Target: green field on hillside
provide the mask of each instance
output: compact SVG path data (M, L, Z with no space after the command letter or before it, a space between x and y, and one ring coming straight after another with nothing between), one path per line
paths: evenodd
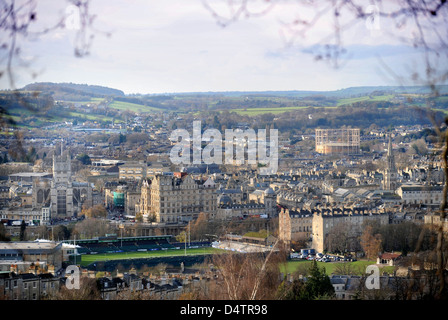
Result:
M295 106L291 107L280 107L252 108L230 109L229 112L235 112L241 115L255 116L258 115L267 113L278 114L286 112L289 112L302 109L310 108L312 106ZM333 106L334 107L322 107L325 108L337 108Z
M110 106L108 107L121 110L129 110L135 112L140 112L159 111L163 111L160 109L156 108L139 104L121 101L114 101L108 105Z
M355 103L357 102L368 101L389 101L394 98L394 95L384 95L380 96L375 96L369 97L371 96L366 96L351 98L343 98L338 100L337 105L338 106Z
M113 118L108 116L96 114L89 114L87 113L75 112L72 111L68 113L68 116L70 116L74 118L89 120L94 121L106 121L110 122L114 120ZM117 121L115 122L121 122L119 121L115 120Z

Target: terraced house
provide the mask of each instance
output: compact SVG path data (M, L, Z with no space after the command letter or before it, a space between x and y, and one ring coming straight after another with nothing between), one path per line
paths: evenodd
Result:
M60 279L49 273L36 274L30 273L26 273L18 274L14 272L0 272L0 300L40 300L58 292L60 285Z
M381 211L360 208L358 209L347 208L343 209L337 209L328 209L316 210L313 215L312 249L313 247L319 252L326 250L326 244L325 240L327 235L333 227L341 223L351 225L351 231L360 235L361 235L364 221L371 220L377 220L382 225L389 224L389 214Z
M371 220L377 220L381 224L389 224L389 214L380 210L361 208L340 208L316 208L311 210L301 209L296 211L283 208L279 215L279 238L288 245L291 241L296 241L300 239L310 240L311 246L318 252L324 252L326 249L326 238L329 232L336 226L341 223L350 225L353 233L361 234L364 221Z

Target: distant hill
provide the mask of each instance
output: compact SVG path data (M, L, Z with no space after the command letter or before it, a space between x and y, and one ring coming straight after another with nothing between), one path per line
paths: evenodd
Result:
M86 98L98 97L117 96L123 96L125 95L123 91L115 89L102 86L94 85L81 84L67 83L61 83L42 82L36 83L29 84L20 90L27 91L37 91L52 95L55 100L60 100L77 101L86 100Z
M235 97L242 96L280 96L294 98L301 98L315 96L320 96L338 98L345 98L369 95L373 93L390 94L431 94L431 89L427 86L362 86L358 87L350 87L337 90L329 91L292 90L288 91L235 91L213 92L207 92L173 93L172 94L168 93L166 95L186 96L191 95L212 95L231 96ZM448 94L448 85L442 85L437 87L439 94Z
M268 97L277 96L277 97L300 98L319 96L330 98L347 98L363 96L374 94L374 95L399 94L431 94L431 89L427 86L362 86L358 87L350 87L337 90L329 91L294 90L284 91L228 91L192 92L156 94L143 94L137 95L138 100L143 96L150 97L165 96L163 97L178 96L197 96L195 97L208 96L237 97L246 96ZM88 98L125 97L124 92L120 90L97 85L77 84L71 83L61 83L41 82L27 85L20 90L29 91L40 91L44 93L52 95L55 100L74 101L84 101ZM448 85L442 85L437 87L439 94L448 94ZM126 99L132 97L126 96Z

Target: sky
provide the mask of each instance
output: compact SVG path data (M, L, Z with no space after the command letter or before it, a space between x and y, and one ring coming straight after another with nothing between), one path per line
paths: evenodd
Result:
M31 82L69 82L105 86L122 90L127 94L140 93L144 94L184 92L294 90L334 90L357 86L398 85L396 75L408 76L415 68L421 68L421 53L406 42L396 36L388 22L380 19L377 25L361 20L343 33L343 44L347 51L337 67L328 62L315 60L316 53L334 40L331 36L334 29L333 18L325 16L303 34L298 35L291 31L290 22L298 18L309 19L315 15L316 8L304 5L307 1L280 0L275 6L269 7L265 1L252 1L250 15L240 15L237 20L223 27L218 22L223 20L214 16L213 11L221 17L231 17L231 8L224 1L212 0L90 0L89 12L95 15L92 26L86 35L94 34L89 55L80 58L73 55L78 33L77 22L77 13L68 1L39 0L36 9L37 19L30 29L37 32L52 25L64 16L67 26L37 36L20 39L21 63L15 63L14 74L15 85L18 89ZM4 75L0 80L0 88L7 89L11 86ZM406 35L414 30L400 29L400 35Z

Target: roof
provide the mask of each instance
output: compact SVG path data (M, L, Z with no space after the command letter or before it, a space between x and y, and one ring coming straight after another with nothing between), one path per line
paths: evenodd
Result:
M390 260L392 259L393 260L401 256L401 254L395 253L384 253L379 256L381 259Z
M443 190L443 186L439 185L432 186L426 185L411 185L407 186L401 186L400 188L404 191L441 191Z
M11 177L43 177L52 176L52 173L44 172L45 173L35 172L19 172L21 173L16 173L8 175Z
M334 191L334 195L341 196L345 196L349 194L351 192L348 190L343 188L339 188Z
M242 193L242 191L238 189L223 189L218 191L224 194L237 194Z
M338 277L336 276L332 276L330 279L331 284L343 284L345 285L347 281L347 278Z
M11 253L19 253L42 252L51 252L57 248L61 246L61 243L55 242L40 242L24 241L19 242L0 242L0 252Z

